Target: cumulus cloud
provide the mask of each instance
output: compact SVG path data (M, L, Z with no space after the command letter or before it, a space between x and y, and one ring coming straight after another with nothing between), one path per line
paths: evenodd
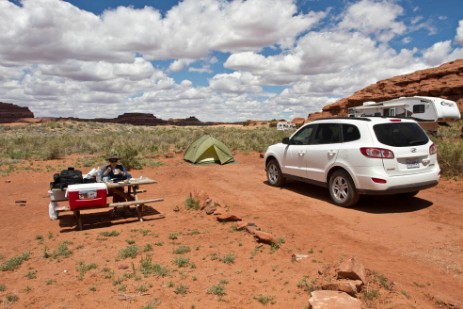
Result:
M452 49L451 42L450 40L447 41L439 42L434 44L429 48L423 51L423 61L430 66L436 66L440 64L458 59L463 57L463 48L456 49Z
M360 34L354 34L347 32L331 32L323 33L311 32L300 39L293 50L284 55L266 56L250 52L234 54L230 56L224 64L224 66L231 69L250 72L258 78L262 84L286 85L300 81L313 80L323 81L325 75L328 80L332 80L334 74L340 80L345 79L344 85L351 84L355 87L363 86L366 82L371 80L371 74L375 73L376 78L385 78L393 75L389 74L402 74L416 67L412 52L396 53L393 49L382 46L376 46L375 42L368 37ZM330 92L331 87L324 86L320 88ZM353 75L365 77L352 80ZM319 81L317 86L321 86Z
M403 8L393 2L385 1L362 0L351 5L344 14L343 19L338 26L343 29L358 31L364 34L376 36L379 41L386 42L390 40L396 35L404 33L406 29L404 23L397 21L397 18L403 14Z
M459 25L456 31L455 42L461 45L463 45L463 20L460 20L459 23Z

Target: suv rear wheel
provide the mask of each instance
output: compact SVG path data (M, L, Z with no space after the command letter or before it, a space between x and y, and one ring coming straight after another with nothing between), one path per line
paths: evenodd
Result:
M329 191L331 198L335 204L344 207L350 207L357 203L359 199L359 195L357 191L354 183L351 177L346 171L342 170L337 170L330 176L329 183Z
M285 180L281 172L281 171L280 167L278 163L275 159L271 159L268 163L266 167L267 178L270 185L275 186L281 186L284 184Z

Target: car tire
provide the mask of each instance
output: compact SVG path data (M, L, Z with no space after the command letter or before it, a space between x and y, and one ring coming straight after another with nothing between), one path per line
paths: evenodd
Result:
M273 186L277 186L277 187L281 186L285 183L285 179L283 175L282 174L280 167L278 163L275 159L271 159L267 164L266 167L266 171L268 183Z
M332 200L336 205L344 207L350 207L354 205L358 202L360 196L356 189L355 185L350 175L346 171L342 170L337 170L330 176L329 181L329 192Z

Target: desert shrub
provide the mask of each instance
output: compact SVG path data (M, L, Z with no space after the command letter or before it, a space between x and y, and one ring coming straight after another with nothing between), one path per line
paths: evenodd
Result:
M12 258L8 260L0 266L0 270L3 271L12 271L16 269L25 261L29 259L30 255L29 251L24 253L18 256Z
M459 121L446 126L439 126L438 136L431 136L431 138L437 147L437 155L439 164L441 168L441 174L447 178L458 177L463 177L463 156L460 154L463 153L463 140L460 129L463 125L463 121Z
M138 253L138 249L136 245L129 245L128 247L121 249L119 253L119 257L123 259L136 257Z
M199 210L200 207L199 202L199 201L195 199L190 195L185 201L185 208L188 210Z
M175 254L183 254L187 253L191 251L190 247L185 245L181 245L181 246L175 248L174 251Z
M260 294L255 296L254 295L254 299L258 301L262 304L265 305L269 303L274 304L275 302L275 298L273 296L269 295L264 295Z
M186 266L190 265L190 259L185 257L175 257L173 261L174 264L178 266L177 267L181 268L182 267L188 267Z
M72 244L71 243L66 241L64 242L59 244L56 250L54 250L51 256L55 259L67 258L68 257L73 253L73 251L69 249L68 245Z
M152 274L156 275L158 277L164 277L168 275L170 270L166 267L156 263L153 264L152 259L153 258L149 255L144 258L141 258L140 265L141 263L140 269L141 273L146 277Z
M96 269L97 267L98 266L94 263L87 264L83 261L80 261L76 268L79 273L79 277L78 275L79 280L83 280L83 278L86 272L92 269Z

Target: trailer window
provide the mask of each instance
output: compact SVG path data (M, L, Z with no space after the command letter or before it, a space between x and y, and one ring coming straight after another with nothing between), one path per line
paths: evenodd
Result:
M421 105L414 105L413 108L413 113L415 114L420 113L424 113L425 111L425 105L423 104L419 104Z

